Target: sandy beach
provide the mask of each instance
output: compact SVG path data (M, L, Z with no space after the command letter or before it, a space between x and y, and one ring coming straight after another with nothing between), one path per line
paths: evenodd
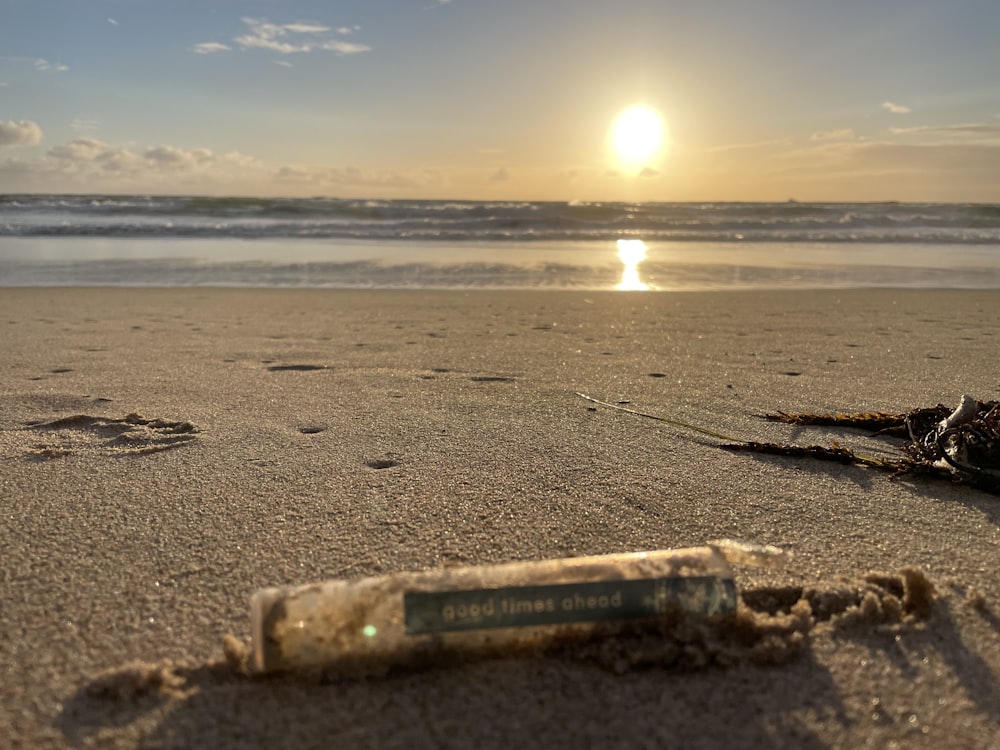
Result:
M134 748L865 747L986 748L1000 746L1000 498L969 487L813 460L727 452L711 437L585 402L576 393L705 426L745 440L832 444L891 455L897 442L852 430L784 425L760 419L765 412L887 411L999 398L997 292L896 290L681 293L8 288L0 290L0 670L0 746ZM699 664L636 664L620 670L578 654L482 660L371 679L317 682L245 676L224 661L224 636L233 662L249 635L249 596L261 587L461 565L696 546L724 536L776 545L795 554L783 570L735 569L740 592L812 592L812 603L848 590L860 593L831 614L806 613L793 652L769 661L751 649ZM930 612L865 611L866 574L899 581L900 570L920 571L935 588Z

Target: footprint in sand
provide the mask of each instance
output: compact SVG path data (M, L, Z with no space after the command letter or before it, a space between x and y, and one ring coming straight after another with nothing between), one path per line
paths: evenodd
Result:
M285 371L292 371L305 372L330 369L325 365L303 364L285 364L283 365L272 365L267 367L268 371L276 372Z
M472 382L481 383L509 383L516 382L515 378L504 376L473 376L468 379Z
M160 419L146 419L134 413L118 419L80 414L34 424L0 433L0 439L4 444L4 456L10 458L19 453L28 459L43 460L78 454L95 454L113 456L142 455L177 448L194 440L199 430L189 422L177 422Z

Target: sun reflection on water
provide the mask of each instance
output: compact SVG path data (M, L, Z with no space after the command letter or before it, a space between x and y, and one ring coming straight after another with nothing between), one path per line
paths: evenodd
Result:
M615 286L615 290L636 291L642 291L649 290L649 286L641 281L638 269L639 265L646 257L647 247L644 241L636 239L617 239L618 256L624 266L622 273L621 281Z

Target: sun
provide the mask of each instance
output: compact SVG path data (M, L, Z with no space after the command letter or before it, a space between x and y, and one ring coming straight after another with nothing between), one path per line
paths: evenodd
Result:
M631 107L623 111L615 118L611 129L610 144L615 156L621 163L629 165L643 164L657 155L662 148L664 136L664 126L661 117L651 108L639 105Z

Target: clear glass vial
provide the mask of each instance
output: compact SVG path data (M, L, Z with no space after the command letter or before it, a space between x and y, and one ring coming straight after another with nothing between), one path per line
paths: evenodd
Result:
M707 616L734 610L737 604L736 586L725 553L714 543L704 547L440 569L349 580L334 580L301 586L261 589L252 598L253 669L258 673L323 670L365 672L440 654L503 654L535 648L557 638L581 638L608 621L652 620L676 610ZM747 561L747 553L744 548L739 561Z

